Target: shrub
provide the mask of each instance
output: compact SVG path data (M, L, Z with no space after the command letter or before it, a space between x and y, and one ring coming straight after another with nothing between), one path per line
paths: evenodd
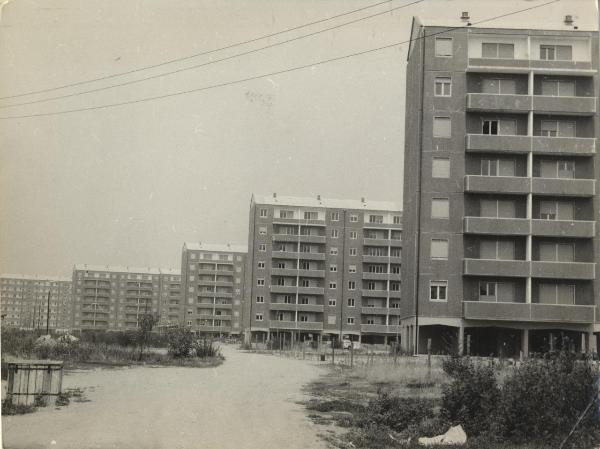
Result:
M194 344L193 349L196 356L201 358L212 357L221 357L221 352L219 346L216 345L213 340L201 339L203 340L197 340Z
M168 330L168 350L171 355L176 358L189 357L194 346L195 337L189 328L183 328L179 327Z
M599 373L589 360L578 360L578 355L567 352L546 355L543 359L529 360L513 370L505 381L499 406L498 417L499 431L504 437L513 441L527 441L544 442L550 445L561 441L569 432L596 392L594 383ZM588 414L572 438L572 443L577 447L591 447L600 441L600 430L593 412Z
M36 407L32 405L16 405L12 403L10 399L4 399L1 404L1 415L19 415L24 414L31 413L36 411Z
M441 416L453 424L461 424L468 435L475 436L490 430L491 424L495 421L491 418L494 414L499 400L500 391L497 382L495 369L492 364L478 364L468 357L452 357L444 361L443 368L452 381L444 386L442 392L442 403Z

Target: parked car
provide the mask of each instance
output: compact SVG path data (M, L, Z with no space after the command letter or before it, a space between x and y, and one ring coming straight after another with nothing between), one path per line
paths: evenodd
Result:
M343 346L342 344L343 349L348 349L348 350L353 346L354 351L355 350L360 349L360 342L356 341L351 341L350 339L344 338L343 341Z

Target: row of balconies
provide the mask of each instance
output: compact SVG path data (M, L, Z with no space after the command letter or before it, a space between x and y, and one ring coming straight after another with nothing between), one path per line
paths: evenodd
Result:
M271 237L274 242L296 242L305 243L326 244L326 236L300 235L276 234ZM391 246L398 247L402 246L402 241L398 239L391 239L383 238L379 239L369 238L363 238L363 245L376 246Z
M569 114L586 115L593 115L596 111L596 98L592 96L588 97L577 97L555 96L500 94L478 93L467 93L467 110L478 110L520 113L526 113L533 110L537 113L550 114L559 113L565 115Z
M272 320L265 322L264 326L271 329L292 330L302 330L323 331L324 327L323 322L284 321L276 320ZM359 324L352 326L348 325L344 325L344 329L349 330L349 328L354 328L364 333L395 334L400 332L400 325L370 324Z
M595 221L565 220L550 220L519 218L500 218L478 217L465 217L463 221L463 232L469 234L510 235L530 235L542 237L592 238L596 235L595 230Z
M595 322L595 311L596 307L592 305L572 305L529 303L503 302L463 301L463 315L465 319L509 321L528 321L551 322L590 323Z
M271 275L276 276L305 277L312 278L325 278L325 270L303 270L291 269L271 268ZM401 277L400 273L380 273L364 272L363 270L362 279L367 280L380 280L385 281L389 280L396 281L401 281Z
M467 193L487 193L520 194L525 195L531 193L535 195L554 196L587 197L595 196L595 179L557 178L526 177L508 176L494 176L466 175L464 179L464 191Z
M228 304L210 303L196 303L197 308L208 308L213 309L211 308L224 309L232 309L232 304Z
M528 277L550 279L567 279L590 280L595 279L595 263L581 262L528 261L522 260L500 260L478 259L463 259L463 274L473 276L516 277Z
M229 276L233 277L233 270L229 270L209 269L198 269L197 272L200 275L220 275Z
M559 60L549 60L522 58L469 58L467 70L472 71L485 72L489 71L495 73L508 69L507 72L516 73L526 73L531 70L540 73L545 73L549 70L553 73L558 70L566 70L586 74L593 70L591 61Z
M198 295L206 297L225 298L232 298L234 293L230 292L222 292L208 291L204 291L200 290L202 291L198 291Z
M212 314L202 313L196 315L196 318L201 319L211 319L211 320L215 319L225 321L231 321L233 316L229 315L220 315Z
M324 295L324 287L308 287L284 285L285 286L277 285L271 285L270 289L272 293L289 294L293 294L320 295ZM356 291L360 291L363 297L383 297L400 298L400 291L384 290L370 290L364 288Z
M268 306L269 310L286 311L312 312L323 313L325 308L323 305L315 304L295 304L271 302ZM400 316L400 308L374 307L361 307L361 313L367 315L389 315Z
M516 135L498 135L476 134L467 134L466 139L466 151L473 151L498 152L517 154L524 154L531 151L533 154L556 155L594 155L596 152L595 138L579 137L551 137Z

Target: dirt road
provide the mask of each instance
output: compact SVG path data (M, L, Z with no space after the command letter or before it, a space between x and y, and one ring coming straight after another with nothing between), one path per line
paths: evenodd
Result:
M60 410L44 409L30 415L3 417L2 424L4 447L35 449L41 448L66 449L118 448L123 449L201 449L267 449L319 449L325 447L316 435L317 429L304 414L303 407L294 402L304 398L300 387L319 376L321 370L308 362L265 355L242 353L231 347L223 347L226 362L217 368L153 368L141 367L117 369L80 370L66 375L63 382L66 388L82 387L89 402L74 402Z

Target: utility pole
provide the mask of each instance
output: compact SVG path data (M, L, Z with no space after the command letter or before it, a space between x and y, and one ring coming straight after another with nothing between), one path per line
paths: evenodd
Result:
M49 329L50 311L50 300L51 292L52 291L48 290L47 303L47 308L46 327L46 335L50 334L49 333Z

